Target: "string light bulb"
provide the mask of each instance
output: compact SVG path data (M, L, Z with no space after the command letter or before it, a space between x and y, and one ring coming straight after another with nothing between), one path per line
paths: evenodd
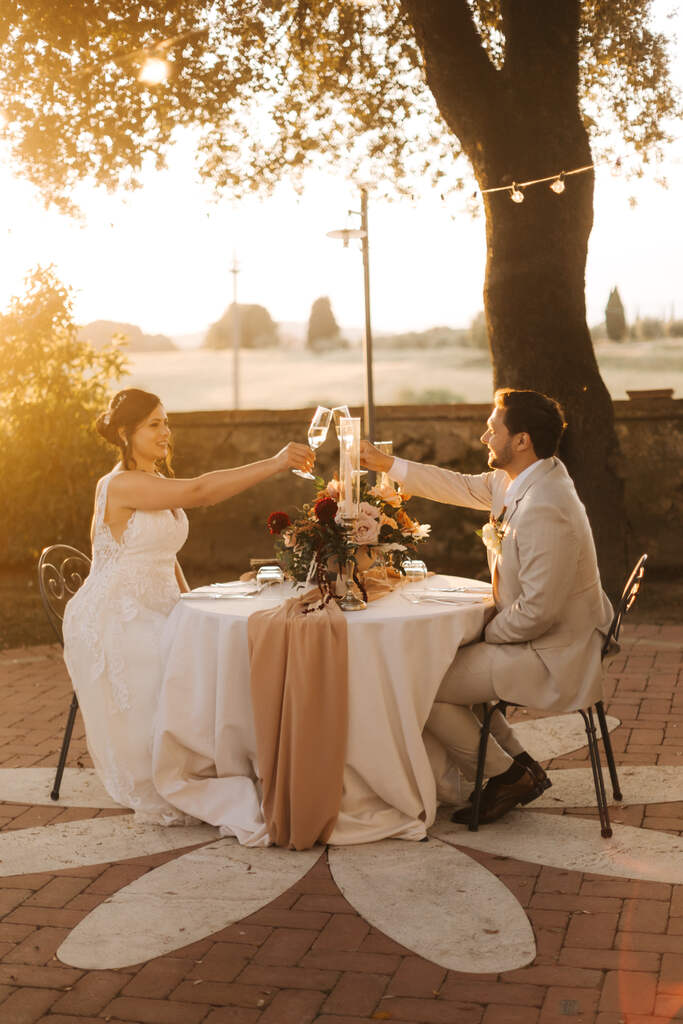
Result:
M549 187L554 193L558 195L562 194L565 190L565 172L563 171L552 182Z
M581 174L592 170L595 165L591 164L547 176L529 180L518 183L513 181L512 185L505 184L481 189L481 194L489 194L503 192L508 192L513 202L520 203L524 201L523 190L530 186L543 183L551 183L550 187L557 195L565 192L565 178L571 175Z
M513 202L520 204L524 201L524 193L518 188L516 183L514 181L510 189L510 197Z
M138 81L148 85L157 85L164 84L170 78L171 67L169 61L162 57L152 55L148 55L143 63L138 76Z

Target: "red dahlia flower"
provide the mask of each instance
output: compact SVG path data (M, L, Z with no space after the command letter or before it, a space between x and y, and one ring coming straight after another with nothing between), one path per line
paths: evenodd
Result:
M271 534L276 535L281 534L284 529L291 525L291 520L287 513L278 511L277 511L270 514L267 521L268 528Z
M338 503L332 498L328 496L322 496L314 503L314 512L316 517L321 524L326 524L330 523L334 520L338 510Z

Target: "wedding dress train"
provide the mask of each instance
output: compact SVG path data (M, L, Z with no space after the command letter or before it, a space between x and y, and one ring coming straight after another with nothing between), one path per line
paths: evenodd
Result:
M133 809L147 821L168 825L185 822L188 818L165 801L155 789L152 779L152 747L154 723L162 677L160 640L165 621L181 595L175 575L176 554L187 538L188 524L184 510L134 511L121 537L117 542L104 520L108 486L114 470L99 481L95 503L92 567L87 579L67 605L63 623L64 656L85 723L88 750L105 789L116 802Z

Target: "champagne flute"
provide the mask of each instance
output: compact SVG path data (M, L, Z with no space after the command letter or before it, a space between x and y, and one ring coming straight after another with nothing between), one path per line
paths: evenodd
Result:
M332 414L334 421L335 430L338 440L341 440L341 418L350 418L351 414L347 406L343 405L332 409Z
M326 407L318 406L315 411L308 430L308 442L310 447L314 450L321 446L326 439L332 415L332 411ZM292 472L302 478L306 479L315 480L315 476L310 473L295 469Z

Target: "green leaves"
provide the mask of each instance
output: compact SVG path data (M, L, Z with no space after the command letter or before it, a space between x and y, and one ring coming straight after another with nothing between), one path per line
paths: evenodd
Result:
M60 541L85 547L96 479L111 466L112 456L94 430L94 418L107 405L111 384L125 372L126 358L120 346L114 344L97 351L78 338L69 291L57 278L53 268L37 267L27 279L25 295L13 299L7 312L0 319L0 564L19 563L34 558L44 545Z

